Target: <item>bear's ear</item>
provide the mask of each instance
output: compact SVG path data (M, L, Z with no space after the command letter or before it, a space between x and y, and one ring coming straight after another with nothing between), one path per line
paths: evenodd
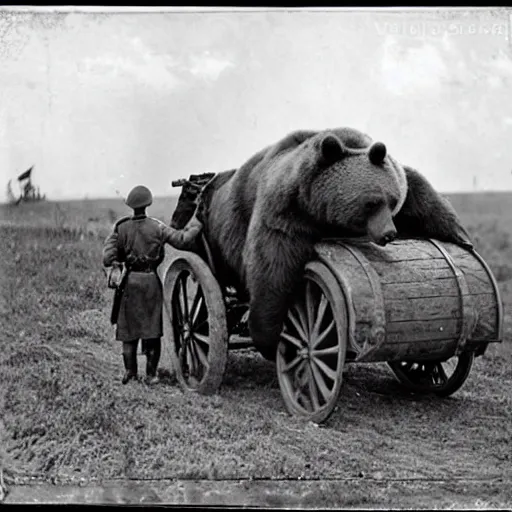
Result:
M385 158L387 153L387 149L385 145L381 142L376 142L371 145L369 152L369 159L373 164L378 165L383 162Z
M327 134L322 140L320 144L320 149L322 162L326 165L330 165L338 161L343 157L345 153L345 149L340 140L336 136L332 134Z

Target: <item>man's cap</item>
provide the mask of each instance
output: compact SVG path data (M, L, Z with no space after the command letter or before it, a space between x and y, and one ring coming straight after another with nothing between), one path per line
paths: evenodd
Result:
M151 191L147 187L140 185L133 188L128 195L125 201L125 204L133 209L147 207L152 204L153 199Z

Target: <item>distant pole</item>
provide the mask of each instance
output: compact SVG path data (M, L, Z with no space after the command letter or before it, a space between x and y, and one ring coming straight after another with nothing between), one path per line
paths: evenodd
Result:
M473 188L476 192L477 188L477 176L475 175L473 175Z

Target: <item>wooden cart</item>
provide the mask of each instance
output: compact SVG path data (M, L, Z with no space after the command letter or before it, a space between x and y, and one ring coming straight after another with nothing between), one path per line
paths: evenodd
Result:
M459 389L468 377L475 356L482 355L489 343L502 341L502 305L497 284L488 266L478 254L455 245L434 240L398 240L382 248L364 239L327 239L316 245L316 257L306 265L301 291L289 309L277 350L276 365L279 384L286 408L290 413L315 422L325 421L335 408L341 389L344 364L361 362L387 362L400 382L414 392L449 396ZM203 237L203 255L167 248L166 257L159 269L164 288L164 338L171 348L171 357L180 386L185 390L207 394L216 392L221 384L226 363L228 350L252 346L247 327L248 305L239 303L235 290L221 289L214 275L207 239ZM188 180L180 180L179 185L187 184Z

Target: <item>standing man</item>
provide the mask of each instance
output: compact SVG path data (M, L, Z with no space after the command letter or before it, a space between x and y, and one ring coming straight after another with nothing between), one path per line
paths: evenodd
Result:
M163 292L161 282L156 271L165 254L164 245L168 243L178 249L185 250L193 248L195 239L202 229L202 224L194 215L184 229L177 230L166 225L162 222L146 215L146 208L152 204L152 193L146 186L136 186L130 192L125 202L133 211L133 216L124 217L117 221L112 232L105 241L103 252L103 265L108 268L113 266L108 285L116 288L111 319L112 324L116 324L116 340L123 341L123 356L125 372L122 382L124 384L137 377L137 348L139 339L142 340L142 349L147 358L146 371L146 381L150 384L158 384L157 369L161 352ZM112 282L114 271L118 274L117 282Z

